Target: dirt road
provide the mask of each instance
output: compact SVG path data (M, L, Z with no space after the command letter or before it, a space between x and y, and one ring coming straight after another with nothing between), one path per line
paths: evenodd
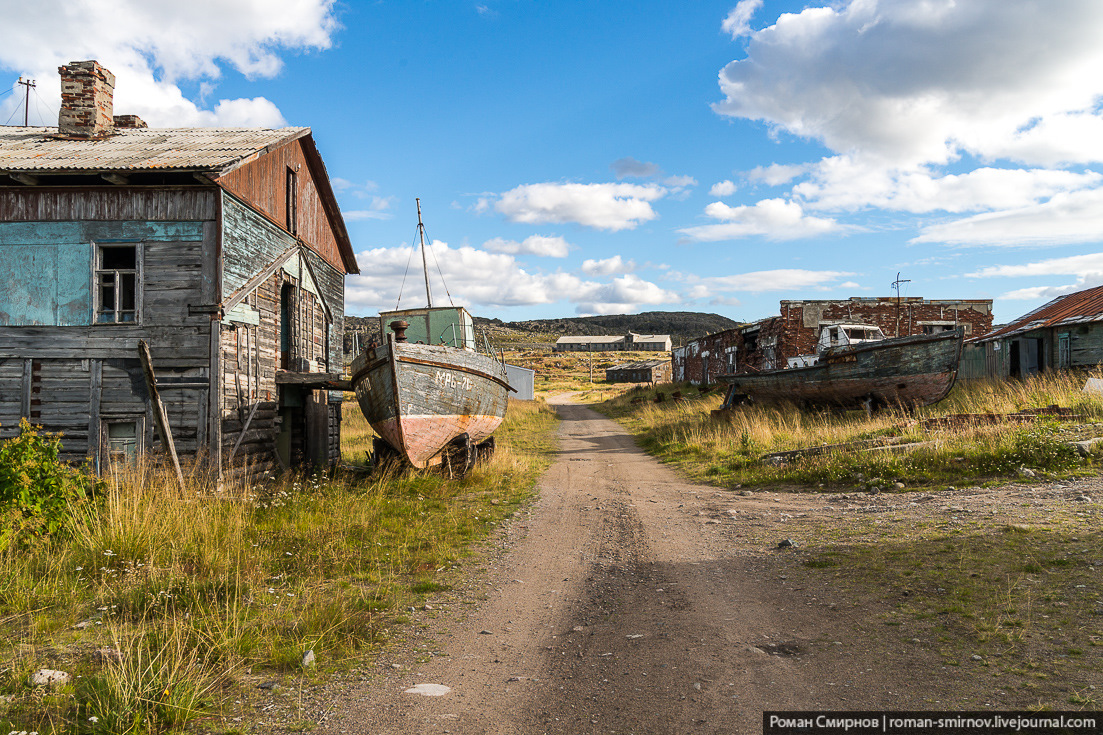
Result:
M541 482L539 501L510 528L515 540L487 572L487 597L465 614L435 617L436 650L419 662L382 667L384 673L351 690L346 701L332 703L322 733L760 733L762 711L768 709L936 709L946 705L974 674L964 670L947 670L934 652L885 633L873 610L857 606L823 582L800 576L799 565L787 564L773 526L758 524L756 533L743 533L746 518L777 518L826 509L824 496L758 493L748 496L687 483L639 450L618 425L583 407L559 401L561 454ZM407 693L406 689L428 683L450 688L441 697Z

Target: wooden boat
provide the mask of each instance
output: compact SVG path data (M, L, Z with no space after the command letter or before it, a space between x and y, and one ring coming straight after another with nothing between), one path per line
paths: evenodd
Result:
M464 307L433 307L426 269L427 308L382 312L379 317L383 343L358 355L353 361L351 382L363 414L378 435L373 454L377 463L390 455L401 456L416 468L446 462L450 472L466 473L480 453L493 450L491 435L505 418L509 387L504 364L484 342L484 352L477 351L473 319ZM424 230L418 201L418 220L424 266Z
M938 402L948 394L956 379L965 330L960 328L939 333L865 342L822 350L815 365L755 373L720 375L719 380L730 385L723 408L729 408L744 401L767 402L791 401L797 404L846 408L864 408L869 412L892 405L911 407L928 405Z

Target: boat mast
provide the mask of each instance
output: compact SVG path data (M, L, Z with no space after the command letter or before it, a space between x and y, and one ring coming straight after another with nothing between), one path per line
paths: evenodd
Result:
M420 237L420 243L423 262L423 271L424 275L428 308L432 308L432 300L429 281L426 256L424 228L422 220L420 204L420 198L416 198L418 217L418 230Z

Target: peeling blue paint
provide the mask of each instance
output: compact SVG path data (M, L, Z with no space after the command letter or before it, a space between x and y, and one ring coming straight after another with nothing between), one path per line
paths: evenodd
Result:
M6 278L5 288L0 289L0 325L15 326L34 325L74 326L91 324L93 315L92 271L93 242L128 240L137 242L172 241L201 241L203 237L203 222L150 222L134 221L112 222L77 221L73 222L26 222L0 223L0 271Z

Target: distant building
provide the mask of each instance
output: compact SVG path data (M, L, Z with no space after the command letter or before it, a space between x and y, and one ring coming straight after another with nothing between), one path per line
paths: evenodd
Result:
M967 353L977 355L977 362L964 377L1023 377L1047 370L1095 367L1103 361L1103 286L1058 297L1037 309L967 344ZM980 366L980 354L984 355Z
M580 351L606 352L611 351L653 351L668 352L671 348L671 335L642 335L629 332L626 336L565 336L558 339L554 347L555 352Z
M780 315L703 337L673 351L673 378L674 382L713 383L722 374L750 372L800 366L815 361L819 347L858 342L875 336L878 329L886 338L932 333L963 327L967 337L983 335L990 331L992 324L991 300L930 300L917 297L883 297L867 298L855 297L844 300L786 300L780 302Z
M507 379L510 385L516 392L510 394L511 397L522 400L534 400L535 394L534 386L535 382L535 370L514 365L505 364Z
M668 359L656 360L637 361L620 364L606 369L606 381L612 383L654 383L669 382L671 378L671 363Z

